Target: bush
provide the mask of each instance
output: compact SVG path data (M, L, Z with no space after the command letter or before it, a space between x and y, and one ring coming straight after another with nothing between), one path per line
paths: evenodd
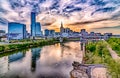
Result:
M4 46L0 46L0 51L4 51L5 47Z

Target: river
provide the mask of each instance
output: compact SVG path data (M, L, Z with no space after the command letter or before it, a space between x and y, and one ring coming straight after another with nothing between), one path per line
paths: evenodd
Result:
M0 58L0 78L70 78L70 74L69 74L72 69L73 69L72 65L73 61L76 61L81 62L82 60L83 55L81 49L80 42L68 42L66 43L60 44L60 43L53 45L46 46L35 48L28 49L27 51L20 51L16 53L7 56L1 57Z

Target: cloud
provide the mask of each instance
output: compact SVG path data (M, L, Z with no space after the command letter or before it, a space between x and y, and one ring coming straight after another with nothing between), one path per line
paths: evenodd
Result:
M37 20L39 23L40 21L43 26L44 24L44 28L55 28L60 27L60 22L63 21L65 25L65 27L69 26L70 28L70 24L72 26L74 26L75 24L76 28L86 27L94 28L107 27L111 27L111 25L116 26L120 24L120 21L117 20L120 20L120 1L118 0L0 0L1 5L0 6L0 23L5 26L7 26L7 24L5 24L9 21L10 22L18 22L28 24L27 29L31 28L29 27L30 21L30 15L31 11L33 11L37 13ZM8 21L5 21L6 19ZM3 20L4 18L5 20Z
M95 14L97 12L110 12L115 10L117 8L113 7L107 7L103 8L100 8L94 11L91 15Z
M88 21L80 22L76 22L72 24L68 24L71 25L76 25L89 24L99 22L108 20L110 19L98 19L100 20Z
M1 18L0 19L0 24L3 25L7 25L8 21L7 19Z
M120 29L120 26L115 26L113 27L106 27L96 28L92 28L95 29Z

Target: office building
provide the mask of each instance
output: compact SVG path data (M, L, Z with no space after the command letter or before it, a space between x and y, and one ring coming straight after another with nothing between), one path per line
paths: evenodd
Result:
M8 38L9 40L14 39L25 39L26 37L26 25L14 22L10 22L8 25Z
M45 36L49 36L49 34L50 30L46 29L45 30Z
M49 34L53 36L54 34L55 36L55 30L50 30L50 33Z
M41 24L38 22L36 22L36 29L35 33L36 31L35 36L41 36L42 35L41 28Z
M32 12L31 13L31 36L35 37L36 35L36 13Z
M91 33L88 35L93 36L96 34L94 32L89 32Z
M36 22L36 13L35 12L31 12L31 35L32 37L41 36L42 35L41 28L41 24L38 22Z
M4 30L0 30L0 37L5 36L5 31Z

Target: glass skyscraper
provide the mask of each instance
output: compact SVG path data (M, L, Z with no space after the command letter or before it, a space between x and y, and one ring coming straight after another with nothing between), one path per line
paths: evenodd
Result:
M36 22L36 36L40 36L41 34L41 24L38 22Z
M36 22L36 13L35 12L31 12L31 36L33 37L42 35L41 34L41 24L38 22Z
M31 24L35 24L36 22L36 13L35 12L31 12Z
M14 39L25 39L26 37L26 25L14 22L10 22L9 24L8 22L8 38L9 40Z
M50 35L54 35L55 34L55 30L50 30Z
M36 62L40 57L41 48L33 48L35 49L31 49L32 54L31 65L31 69L33 73L36 69Z
M36 16L35 12L31 12L31 36L35 37L36 33Z
M49 34L50 30L46 29L45 30L45 36L49 36Z

